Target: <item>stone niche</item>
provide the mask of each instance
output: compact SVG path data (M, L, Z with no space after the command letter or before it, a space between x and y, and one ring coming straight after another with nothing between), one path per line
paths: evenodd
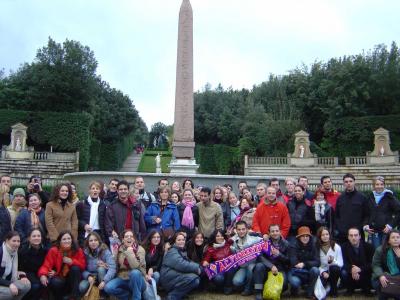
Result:
M10 145L6 146L7 145L3 146L2 151L2 159L33 159L34 153L34 147L28 147L26 142L27 138L27 129L28 127L21 123L18 123L11 126L11 140Z
M390 147L390 138L389 131L381 127L374 131L374 151L366 153L367 159L367 165L388 165L395 164L399 163L398 151L392 151Z
M288 164L294 166L298 166L302 167L307 166L313 166L317 164L317 156L310 152L310 147L309 134L302 130L295 134L294 151L292 154L288 154Z

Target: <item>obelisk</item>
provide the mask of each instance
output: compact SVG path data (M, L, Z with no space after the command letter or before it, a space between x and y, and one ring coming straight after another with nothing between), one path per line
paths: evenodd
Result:
M177 55L176 78L175 105L174 124L173 157L169 166L171 173L188 174L195 174L198 167L194 158L194 150L195 146L194 139L194 116L193 93L193 14L191 5L189 0L183 0L181 5L179 14L178 35Z

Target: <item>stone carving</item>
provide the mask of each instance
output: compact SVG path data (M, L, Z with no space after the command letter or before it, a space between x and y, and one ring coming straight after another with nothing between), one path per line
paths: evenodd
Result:
M15 151L22 151L22 147L20 138L18 136L17 138L15 147Z
M294 142L295 149L293 155L292 153L292 157L303 158L309 158L314 157L310 150L310 146L309 135L308 133L302 130L295 134L295 144Z
M27 137L27 129L28 127L21 123L18 123L11 126L11 131L10 144L7 146L3 146L2 150L2 158L9 159L32 159L34 151L33 147L28 147L26 143Z
M299 157L302 158L304 157L304 151L305 149L303 145L302 144L299 146L300 152Z

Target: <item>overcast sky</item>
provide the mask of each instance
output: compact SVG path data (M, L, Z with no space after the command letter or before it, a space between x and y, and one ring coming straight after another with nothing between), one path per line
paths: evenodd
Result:
M400 1L345 0L341 1L327 0L282 0L278 1L262 0L191 0L194 17L194 90L201 90L207 82L214 87L221 83L224 87L249 88L266 80L270 73L282 75L302 64L310 65L316 60L326 61L330 58L359 53L381 43L389 46L393 40L399 45L400 31L399 19ZM181 0L0 0L0 69L16 70L22 62L33 62L37 49L46 45L49 35L58 42L70 39L79 41L94 51L98 64L98 74L113 87L129 95L148 127L159 121L169 124L173 124L178 15Z

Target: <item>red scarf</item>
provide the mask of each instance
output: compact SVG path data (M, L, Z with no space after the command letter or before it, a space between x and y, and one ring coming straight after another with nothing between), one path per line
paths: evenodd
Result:
M132 230L132 209L134 202L135 204L135 199L131 197L129 197L125 205L127 206L127 212L126 216L125 229L129 229Z
M67 257L71 258L72 256L72 254L71 247L60 247L60 250L63 256L63 257ZM60 276L64 278L68 275L70 268L70 266L68 264L64 263L62 265L61 272Z

